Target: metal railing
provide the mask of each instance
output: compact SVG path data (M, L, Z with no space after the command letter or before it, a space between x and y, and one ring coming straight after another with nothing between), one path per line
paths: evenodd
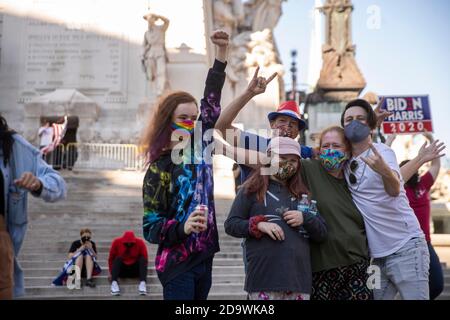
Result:
M92 169L113 169L140 170L143 166L143 160L139 153L139 149L137 145L129 144L112 144L90 143L70 143L66 145L60 145L52 152L46 156L46 161L56 169L71 169L75 168Z

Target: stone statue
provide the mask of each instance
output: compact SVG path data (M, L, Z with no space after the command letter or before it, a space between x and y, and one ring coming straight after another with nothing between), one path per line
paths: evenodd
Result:
M267 69L271 69L272 72L282 72L282 67L278 58L277 51L274 44L272 31L266 28L265 30L252 33L251 36L251 40L248 46L250 51L247 61L247 66L252 67L260 66L262 70Z
M259 65L263 69L278 71L282 75L283 69L279 60L279 55L273 38L272 31L278 22L281 15L281 5L284 0L248 0L244 4L242 0L213 0L213 21L214 29L221 29L229 33L231 38L228 62L227 77L230 82L233 97L237 95L241 87L245 87L249 77L253 74L254 68Z
M335 48L339 54L344 54L347 49L351 51L351 35L349 21L351 10L346 10L350 7L346 2L341 0L336 3L336 9L330 12L331 16L330 19L333 30L331 30L329 35L330 39L329 43L331 47ZM350 48L347 47L350 46Z
M355 47L352 43L351 38L351 15L353 8L351 0L327 0L326 4L319 10L326 15L326 41L322 48L323 65L317 85L318 89L323 95L331 100L341 101L342 100L350 100L356 98L365 86L366 83L356 63L355 56Z
M244 8L241 0L214 0L213 6L214 30L220 29L225 31L232 37L237 34L239 25L244 21Z
M259 31L263 31L264 29L268 29L273 30L276 26L282 14L282 2L287 0L250 0L245 3L247 20L247 24L249 24L254 32Z
M251 32L245 32L237 34L232 40L230 46L229 63L230 68L227 71L227 75L232 85L234 85L239 82L240 79L245 79L247 75L247 69L246 60L249 53L249 49L248 45L250 41Z
M169 88L167 72L167 63L168 59L165 44L165 34L169 26L169 20L165 17L150 13L142 17L148 21L148 30L144 33L143 50L143 54L141 60L143 69L149 82L154 84L156 96L160 96L165 90Z

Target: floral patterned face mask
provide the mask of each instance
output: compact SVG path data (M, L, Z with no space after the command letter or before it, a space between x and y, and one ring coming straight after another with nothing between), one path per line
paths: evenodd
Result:
M326 149L321 151L320 155L320 159L323 167L328 171L335 171L341 169L342 167L348 159L347 155L345 153L338 150L332 149Z
M290 178L296 173L296 168L291 164L287 162L280 162L278 171L274 175L276 178L282 181L288 180Z

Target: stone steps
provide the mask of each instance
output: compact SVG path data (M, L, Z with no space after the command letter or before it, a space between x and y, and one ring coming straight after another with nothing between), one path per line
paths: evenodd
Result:
M44 261L40 260L37 261L33 260L21 260L20 265L24 268L30 269L39 267L46 268L54 268L58 270L62 268L64 262L63 258L55 261L47 260ZM239 257L239 254L223 254L214 258L213 264L216 266L238 266L242 264L242 253ZM108 264L107 260L107 256L105 254L104 259L99 259L98 263L103 270ZM150 263L154 261L154 256L149 256Z
M70 247L70 243L66 243L64 244L49 246L34 244L29 247L25 247L21 250L20 255L37 253L37 254L58 253L62 254L61 258L67 255ZM233 243L229 244L225 243L220 246L222 252L228 252L230 251L235 252L241 249L240 244L235 244ZM97 248L98 253L101 254L105 253L106 255L109 253L110 245L98 245ZM148 250L149 256L155 253L157 249L155 246L149 246Z
M78 291L77 289L71 290L64 286L58 287L49 285L39 286L27 286L27 294L33 296L41 296L41 295L58 297L69 293L75 291L74 294ZM228 294L232 292L238 292L242 294L244 293L243 288L243 282L233 283L215 283L213 282L210 290L218 294ZM103 285L98 285L94 288L84 287L82 290L94 295L110 295L110 284ZM137 292L138 281L134 284L120 285L120 290L125 294L136 294ZM147 284L147 291L153 293L162 294L162 286L159 284Z
M110 246L113 239L122 235L125 230L133 230L137 236L142 237L142 199L141 178L124 186L114 173L108 173L109 178L105 180L103 172L89 174L83 173L78 178L73 171L66 180L68 187L68 199L54 204L48 204L30 197L29 204L29 228L19 258L25 274L26 294L25 298L42 299L162 299L162 288L155 271L154 264L156 245L146 243L149 252L148 287L149 295L142 297L137 294L137 280L121 279L122 296L118 297L111 297L107 260ZM217 212L217 221L221 251L215 255L213 267L213 285L210 292L210 299L245 299L246 295L243 289L245 279L242 256L241 240L226 235L223 226L230 202L218 200L216 204ZM72 241L78 239L80 228L91 228L98 252L98 260L103 272L95 278L97 286L95 289L84 287L80 290L70 290L65 287L55 287L50 284L59 273L63 265ZM117 181L112 184L110 180Z
M143 233L142 224L142 219L139 221L128 221L124 220L121 224L111 224L110 226L79 219L79 227L68 227L63 223L59 225L54 225L36 226L33 221L29 221L30 226L26 235L26 239L31 237L38 240L47 239L52 240L56 239L60 241L71 241L79 239L79 234L80 228L89 228L92 232L92 239L94 242L103 241L110 241L110 240L121 236L125 230L131 230L135 233ZM242 240L230 236L225 233L224 227L224 223L217 222L217 230L226 239L230 239L239 242ZM66 222L68 223L74 223L73 222Z
M107 265L107 260L110 246L113 239L123 234L124 230L133 230L137 236L142 237L142 193L141 184L144 173L139 172L83 171L63 172L68 186L68 199L51 205L29 196L29 228L19 258L25 274L26 295L23 299L90 299L101 300L105 299L124 300L162 300L162 287L157 277L154 265L156 245L146 243L149 254L149 260L147 280L148 296L139 296L137 290L137 279L120 279L122 294L118 298L110 295L109 271ZM221 250L215 257L213 264L213 283L208 299L215 300L246 299L246 294L243 290L245 278L242 255L241 240L225 235L223 224L232 201L217 199L215 203L220 246ZM79 238L79 229L89 227L93 232L93 239L96 243L98 251L98 261L103 271L96 279L97 288L83 287L79 290L70 290L66 287L55 287L50 284L59 273L66 259L71 242ZM445 293L438 298L441 300L450 300L450 269L445 269Z
M22 298L21 300L33 299L34 300L163 300L163 297L161 293L154 293L148 292L146 296L142 296L137 294L137 292L123 293L119 296L112 296L109 294L94 294L87 289L91 289L86 287L86 291L82 288L81 290L69 290L63 295L57 296L49 295L42 295L29 297L29 296ZM239 293L222 293L210 292L208 296L208 300L246 300L247 295L245 292Z
M245 279L244 275L240 273L234 274L226 273L228 274L221 274L215 269L212 276L214 283L244 283ZM57 276L25 276L25 282L31 286L49 286L55 278ZM100 275L95 277L95 283L98 285L110 285L108 278L107 272L105 272ZM158 278L156 274L152 274L147 276L147 284L159 284ZM119 279L120 284L135 284L137 280L131 279Z
M62 263L58 268L52 267L26 268L22 269L24 270L25 277L43 277L41 276L55 277L59 274L62 268ZM229 274L234 275L241 274L243 275L244 269L243 265L225 265L221 266L215 265L213 268L213 273L216 273L225 275ZM148 275L156 275L154 264L149 261L148 271ZM108 267L104 266L102 270L102 275L108 275L109 271Z

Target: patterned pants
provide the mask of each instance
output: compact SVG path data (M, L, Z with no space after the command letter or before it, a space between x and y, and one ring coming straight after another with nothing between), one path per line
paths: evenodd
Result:
M369 276L367 269L371 262L368 260L363 262L347 266L313 273L313 287L311 299L314 300L373 300L373 291L367 287L366 283Z
M281 291L283 292L275 291L263 291L259 292L252 292L248 294L248 300L309 300L311 295L302 293L287 291L288 292Z

